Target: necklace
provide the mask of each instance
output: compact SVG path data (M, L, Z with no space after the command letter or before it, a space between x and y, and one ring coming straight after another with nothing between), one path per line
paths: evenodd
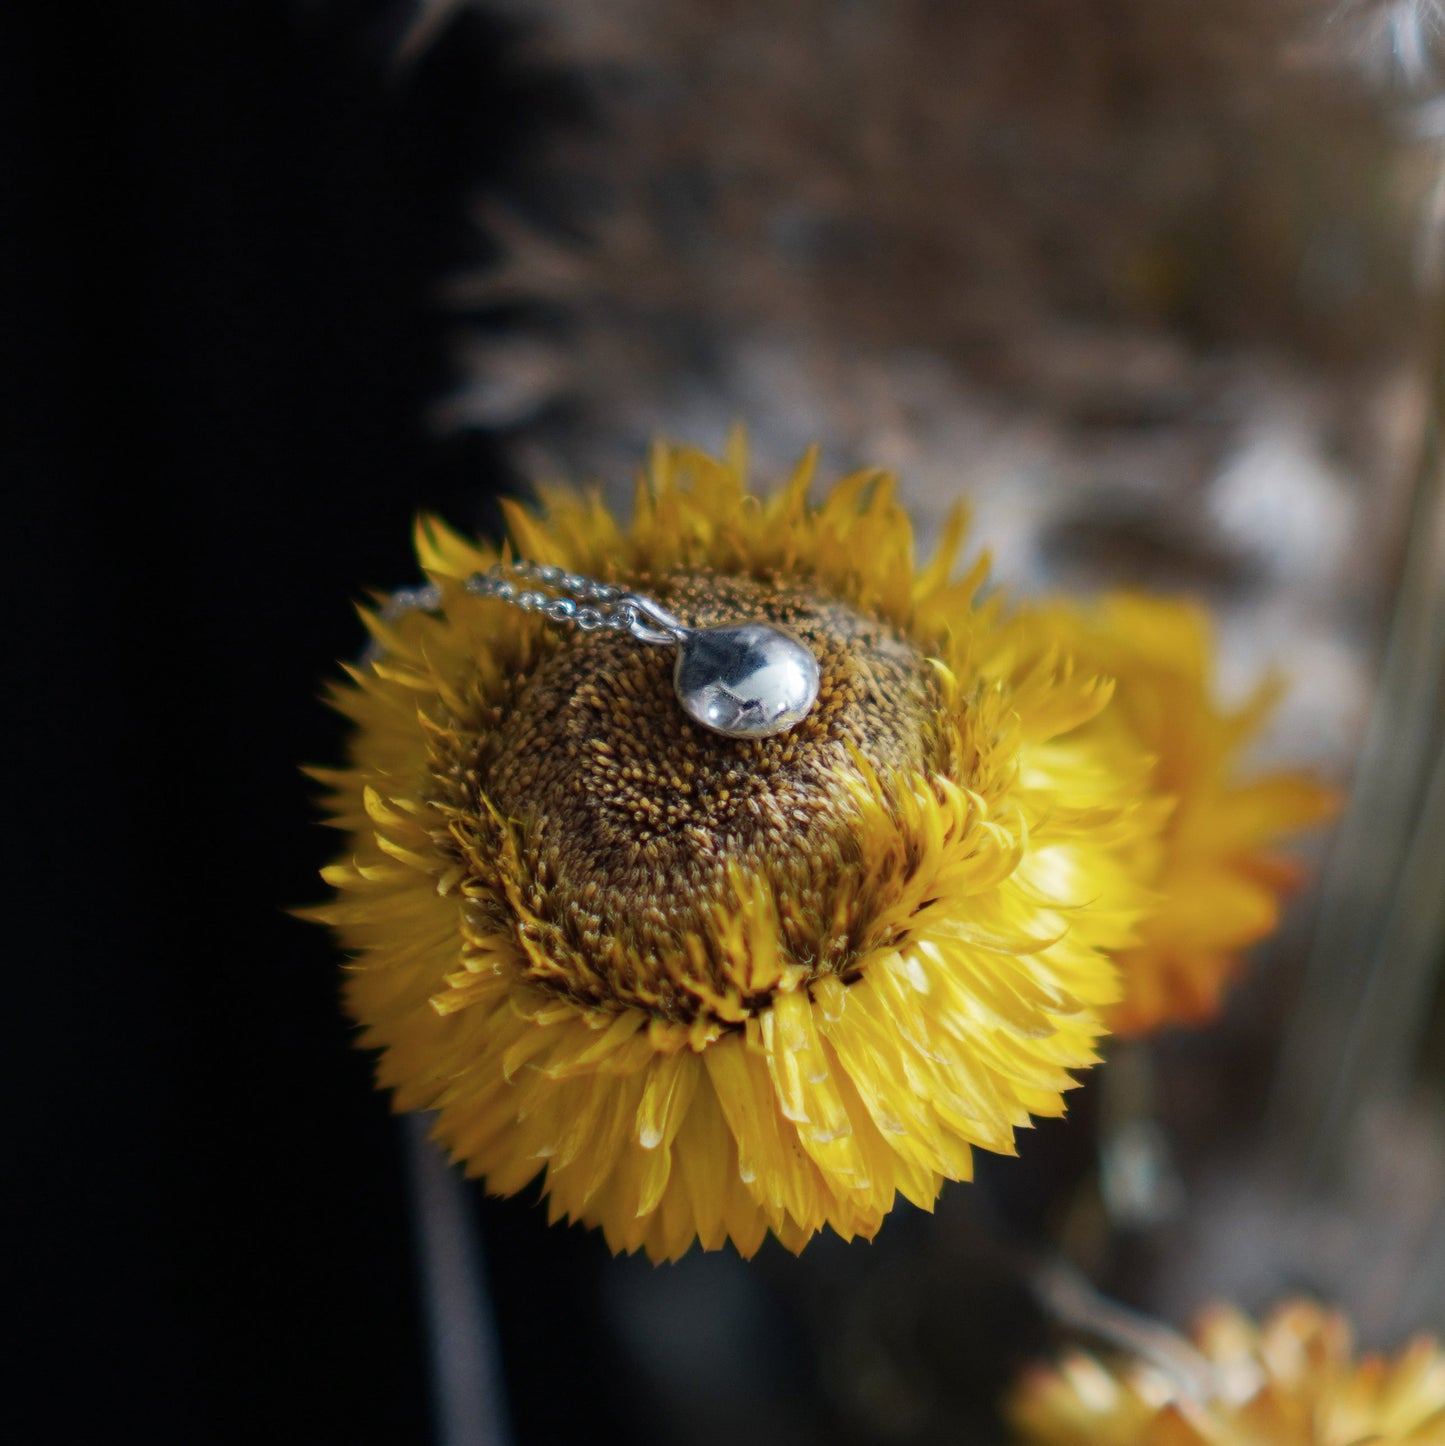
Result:
M469 576L463 585L471 595L497 600L584 632L604 630L627 634L643 644L677 648L672 682L680 705L688 716L711 731L733 738L762 738L785 732L803 719L816 701L820 680L817 658L795 634L774 624L753 620L700 628L689 628L652 598L555 567L517 560ZM394 593L384 613L390 621L412 610L437 608L441 595L433 585Z

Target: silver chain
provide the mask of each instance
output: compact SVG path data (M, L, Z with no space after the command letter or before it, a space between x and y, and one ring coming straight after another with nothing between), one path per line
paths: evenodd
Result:
M559 568L518 559L509 564L497 564L484 573L475 573L465 581L466 590L475 596L495 598L529 612L541 613L553 622L573 625L586 632L602 629L631 632L639 614L636 600L620 588Z
M584 632L603 630L628 633L640 641L661 645L677 643L685 631L679 621L648 597L556 567L518 559L508 564L498 563L465 579L464 588L474 596L499 600L526 612L537 613L554 622L574 626ZM441 600L440 590L432 585L401 589L391 595L381 613L386 622L394 622L413 611L437 609Z

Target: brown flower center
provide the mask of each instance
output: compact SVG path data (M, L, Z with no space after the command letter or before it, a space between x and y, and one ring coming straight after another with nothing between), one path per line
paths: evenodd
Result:
M798 584L689 572L634 583L692 626L761 618L787 626L814 650L822 672L818 702L806 719L784 735L754 740L728 739L695 725L682 713L671 684L675 651L612 634L559 636L559 644L535 669L496 728L484 733L467 772L495 809L518 828L526 861L528 925L557 969L546 982L592 1002L634 1002L673 1019L694 1017L698 1002L676 976L712 972L713 912L728 893L728 865L766 881L779 903L786 956L812 973L846 969L856 931L836 896L857 853L846 781L858 775L850 745L881 774L935 764L938 693L932 670L917 649L889 626Z

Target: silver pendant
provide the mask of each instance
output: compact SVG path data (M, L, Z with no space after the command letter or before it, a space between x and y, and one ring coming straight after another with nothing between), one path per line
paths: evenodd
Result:
M796 635L773 624L753 621L690 630L650 599L629 594L631 602L679 649L673 673L674 689L685 713L704 727L728 737L753 738L773 736L791 729L807 715L817 698L821 678L816 657ZM662 642L661 636L644 636L643 641Z
M680 643L674 674L674 687L685 713L704 726L731 738L767 737L789 730L806 717L816 700L821 680L816 656L795 635L771 624L753 622L691 631Z

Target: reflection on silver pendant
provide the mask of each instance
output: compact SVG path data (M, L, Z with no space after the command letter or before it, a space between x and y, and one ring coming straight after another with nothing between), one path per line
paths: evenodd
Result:
M674 686L685 713L704 726L728 737L751 738L772 736L792 728L807 715L817 697L820 679L817 661L811 650L790 632L766 623L750 622L683 631L677 638L679 654L674 671Z

